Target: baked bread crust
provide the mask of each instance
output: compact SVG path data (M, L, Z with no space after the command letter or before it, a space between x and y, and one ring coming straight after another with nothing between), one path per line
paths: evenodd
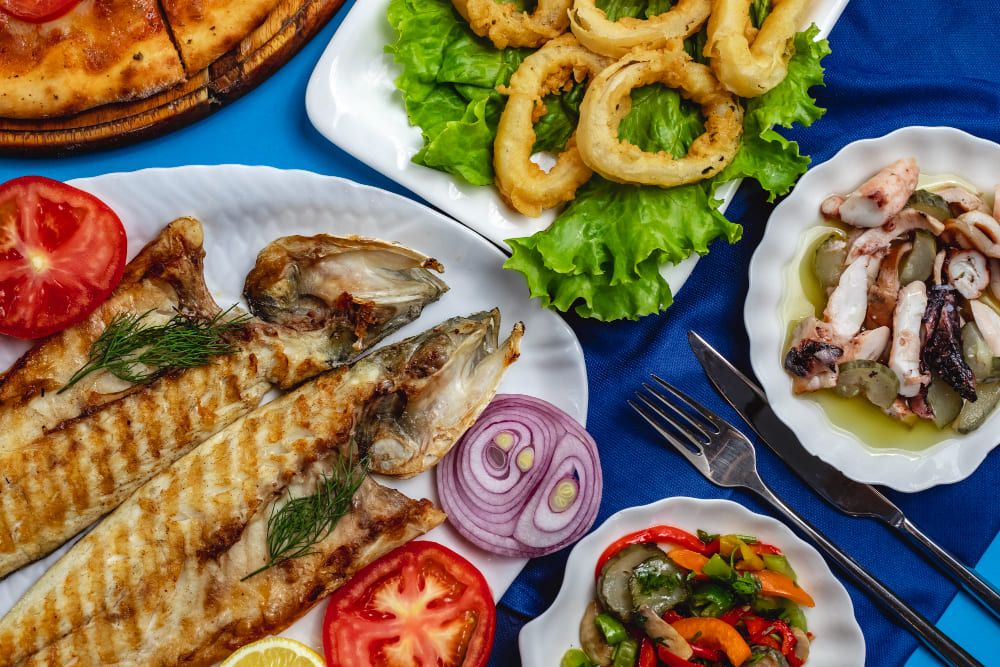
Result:
M185 80L185 73L155 0L84 0L62 17L40 24L27 23L0 12L0 116L15 118L34 118L69 115L103 104L144 98L171 87Z
M189 76L202 70L235 46L255 28L263 22L280 0L162 0L163 11L171 28L185 68Z
M281 0L82 0L64 16L39 24L20 20L0 10L0 118L33 119L70 116L106 104L143 99L169 89L194 77L260 26Z

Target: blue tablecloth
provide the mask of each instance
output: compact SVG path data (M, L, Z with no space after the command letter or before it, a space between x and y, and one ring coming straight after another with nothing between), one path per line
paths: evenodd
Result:
M675 454L662 448L624 402L654 370L736 423L740 420L711 390L687 347L685 332L695 328L739 366L748 369L748 344L742 321L748 263L772 206L753 184L744 184L727 214L744 225L744 238L734 246L716 242L666 313L636 322L601 324L568 317L584 348L591 387L589 428L600 446L605 475L605 491L598 522L622 508L669 496L726 497L767 515L770 511L746 493L720 490L704 480ZM852 0L829 38L834 53L825 59L827 87L814 91L827 114L811 128L797 128L788 133L816 163L827 159L846 143L909 125L948 125L1000 142L1000 62L994 42L1000 31L1000 15L996 1L972 0L957 3L923 0L900 3ZM158 166L235 163L264 164L343 176L413 196L331 145L312 128L303 109L305 86L316 61L346 12L346 8L292 62L250 94L195 125L136 146L57 160L0 160L0 180L32 172L63 179ZM937 620L955 596L957 587L876 522L844 517L822 503L764 449L759 455L762 474L790 503L926 616ZM917 524L966 562L977 563L1000 528L1000 454L993 452L975 474L962 482L914 494L888 493ZM550 605L561 583L566 551L530 562L500 603L496 643L490 665L505 667L518 664L517 635L519 628ZM918 642L878 608L864 592L847 583L865 634L870 665L904 665ZM1000 664L991 648L1000 643L1000 628L960 595L945 622L985 664ZM992 549L982 568L1000 581L1000 543ZM911 664L932 665L934 660L916 657Z

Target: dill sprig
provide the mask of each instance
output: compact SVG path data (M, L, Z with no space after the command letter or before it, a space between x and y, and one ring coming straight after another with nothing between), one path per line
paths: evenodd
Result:
M242 581L291 559L313 554L315 545L325 539L333 530L340 518L348 513L352 506L352 499L367 474L367 463L364 459L352 465L350 457L339 456L331 476L321 475L315 494L290 499L269 517L267 528L267 541L269 560L265 565L245 576Z
M103 369L123 380L137 384L148 383L172 369L193 367L208 363L212 356L232 354L236 348L234 344L225 340L224 335L243 326L251 318L247 314L225 319L235 305L209 319L177 313L164 324L151 324L146 320L152 310L140 314L122 313L116 315L92 345L87 363L77 371L60 391L64 391L92 372Z

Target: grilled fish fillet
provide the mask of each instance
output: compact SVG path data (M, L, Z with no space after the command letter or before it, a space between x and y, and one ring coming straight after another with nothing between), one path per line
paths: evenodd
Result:
M427 269L441 269L435 261L394 244L359 238L297 237L282 262L270 258L254 269L245 288L251 303L280 288L292 276L317 295L302 293L296 303L288 296L284 303L297 314L293 317L275 306L262 318L256 316L231 335L237 351L200 367L172 372L145 386L125 383L104 372L95 373L60 395L57 391L86 360L92 343L116 313L156 311L150 317L167 320L176 310L211 317L220 312L204 284L202 273L202 229L197 220L186 218L173 222L128 265L126 279L93 317L31 349L0 381L0 543L0 576L47 554L122 502L146 480L235 419L257 406L273 386L287 388L352 358L418 315L423 305L435 300L447 287ZM382 289L380 294L355 296L367 276Z
M516 358L519 329L500 346L495 340L498 312L450 320L418 336L378 350L350 367L332 370L237 420L147 483L78 542L27 592L0 622L0 666L210 665L245 643L283 629L373 559L441 522L445 516L426 501L414 501L367 478L353 498L353 509L307 556L290 560L242 580L268 562L266 539L268 518L290 498L311 494L322 475L337 475L339 458L364 455L367 446L361 434L379 414L370 408L382 396L399 395L407 402L396 413L404 426L393 433L399 447L408 451L424 451L428 442L461 435L460 424L481 411L496 390L495 382L475 379L480 372L495 378L495 366ZM457 367L468 381L459 386L426 380ZM441 405L434 418L413 414L432 401Z

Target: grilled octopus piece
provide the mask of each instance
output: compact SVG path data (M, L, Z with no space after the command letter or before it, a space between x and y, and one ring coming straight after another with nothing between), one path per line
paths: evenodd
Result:
M805 377L825 369L834 370L840 357L844 355L844 350L836 345L815 340L807 339L797 346L790 349L786 354L784 362L785 369L796 376Z
M961 341L961 324L957 308L956 290L951 285L938 285L928 290L928 303L922 322L926 341L922 350L922 362L924 367L934 371L961 396L967 400L974 402L977 398L975 378L972 371L964 359Z

